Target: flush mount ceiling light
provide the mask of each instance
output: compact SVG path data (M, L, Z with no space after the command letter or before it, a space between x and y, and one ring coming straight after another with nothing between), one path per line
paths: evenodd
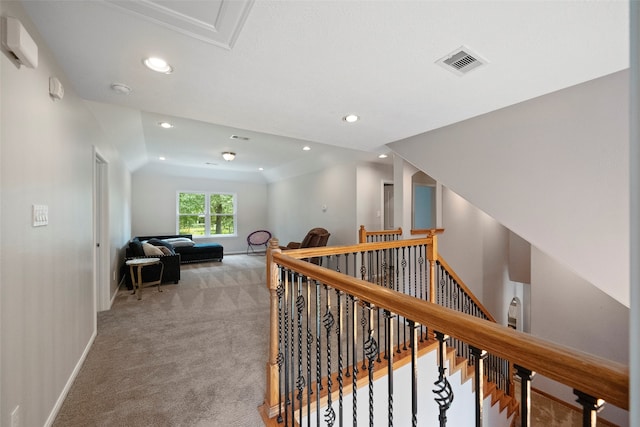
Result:
M234 152L223 152L222 155L223 159L228 162L234 160L236 155Z
M163 161L167 159L163 156L161 156L160 155L159 160Z
M383 159L387 158L389 156L386 154L380 154L378 157L378 158Z
M263 167L259 167L258 169L259 171L263 171L265 169Z
M132 91L131 87L127 86L126 84L120 83L114 83L109 87L115 92L122 95L129 95Z
M170 129L174 127L174 125L168 122L158 122L158 126L159 126L165 129Z
M312 148L308 146L304 146L302 149L304 150L302 151L310 151L311 149Z
M164 59L156 57L150 57L143 60L143 64L149 69L160 73L169 74L173 72L173 69Z
M342 120L349 123L353 123L359 120L359 116L358 116L354 114L348 114L342 118Z

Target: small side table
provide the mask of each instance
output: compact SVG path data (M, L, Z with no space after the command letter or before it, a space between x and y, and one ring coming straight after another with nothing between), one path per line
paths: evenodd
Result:
M153 285L157 284L159 293L161 291L160 286L162 279L164 267L159 258L135 258L137 259L127 260L126 263L130 268L130 273L134 289L133 294L137 292L139 301L141 298L142 288L145 284L149 285ZM158 264L162 265L161 266L160 276L158 280L149 282L143 282L142 273L144 267ZM134 267L137 267L137 276L134 273ZM134 282L134 277L138 278Z

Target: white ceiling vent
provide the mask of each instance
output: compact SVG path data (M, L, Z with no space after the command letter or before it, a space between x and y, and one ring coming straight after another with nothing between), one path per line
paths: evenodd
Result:
M437 61L438 64L458 75L464 75L473 70L484 65L488 62L479 55L473 52L465 46L462 46L444 57Z
M249 137L245 137L236 135L231 135L230 138L231 139L246 141L250 140L250 138Z

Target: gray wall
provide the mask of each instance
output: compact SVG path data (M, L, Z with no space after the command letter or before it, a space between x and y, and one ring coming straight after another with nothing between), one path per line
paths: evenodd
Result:
M628 165L629 129L628 107L629 73L623 71L391 144L393 150L522 237L563 263L625 305L629 304L629 169Z
M112 292L117 286L112 274L117 268L121 248L129 236L129 175L114 149L82 100L75 95L72 87L47 50L45 43L34 30L18 2L1 1L0 14L19 18L39 46L39 65L37 69L17 68L4 53L0 55L1 133L0 147L1 219L0 228L0 425L10 425L10 414L18 406L22 426L41 426L50 422L96 333L96 311L93 278L93 145L97 147L108 163L110 225L108 238L109 282ZM49 208L49 225L34 228L31 223L32 204L46 204ZM63 101L53 102L48 95L49 76L57 76L66 88Z
M367 230L383 230L383 187L385 183L393 183L393 169L391 165L385 165L370 163L358 165L356 175L357 185L357 203L356 222L359 230L360 225L364 225Z
M329 245L344 245L357 243L357 231L359 226L356 221L356 202L357 198L356 185L356 164L344 164L332 167L325 170L272 183L268 187L268 205L269 227L272 232L279 240L281 245L285 245L291 241L300 242L311 228L318 227L324 227L330 232ZM325 205L327 210L322 210Z
M178 192L198 191L235 193L237 197L237 235L212 238L202 238L197 240L204 242L213 241L222 245L226 254L245 252L247 248L246 236L253 231L267 228L267 184L257 183L213 180L161 175L155 172L146 172L144 167L134 173L132 177L132 236L147 235L176 234L176 200Z

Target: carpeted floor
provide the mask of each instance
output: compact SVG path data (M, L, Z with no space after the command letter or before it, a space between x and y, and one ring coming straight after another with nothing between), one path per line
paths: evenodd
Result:
M98 333L94 344L53 425L57 427L90 426L225 426L255 427L262 425L257 408L263 402L268 340L268 292L265 285L265 256L228 255L223 261L182 265L180 285L162 285L163 292L159 293L156 287L145 287L140 302L125 289L119 292L111 310L98 314Z

